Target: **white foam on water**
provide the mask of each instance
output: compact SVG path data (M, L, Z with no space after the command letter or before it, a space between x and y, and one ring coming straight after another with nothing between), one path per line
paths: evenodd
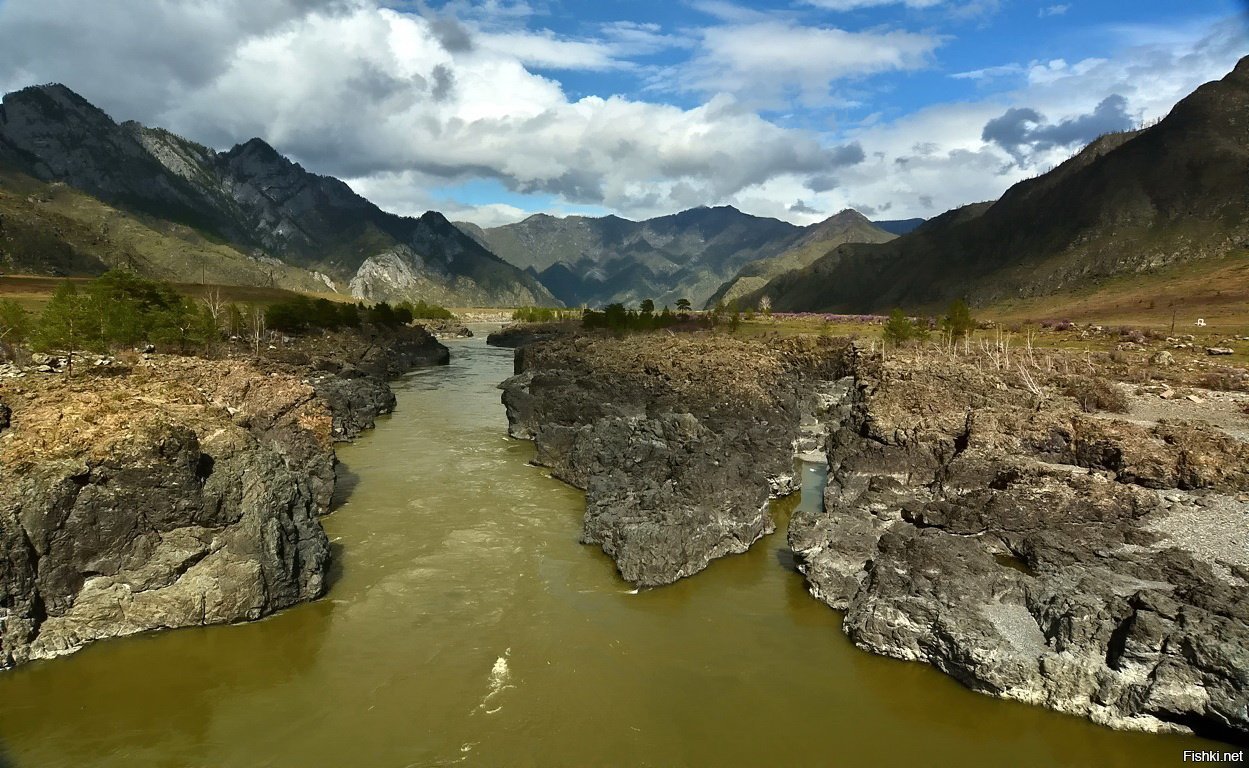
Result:
M498 657L492 667L488 679L489 690L478 705L477 709L483 711L487 714L494 714L501 710L501 705L492 709L486 708L496 696L506 689L516 687L510 684L511 673L508 661L511 650L509 646L505 651L504 655Z

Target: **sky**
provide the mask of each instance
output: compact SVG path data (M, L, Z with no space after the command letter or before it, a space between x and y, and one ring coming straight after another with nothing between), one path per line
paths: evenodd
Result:
M746 212L810 225L850 206L877 220L932 216L967 203L996 199L1009 185L1046 171L1099 135L1157 121L1196 86L1224 76L1249 49L1249 6L1241 0L729 0L0 0L0 90L61 81L118 119L161 126L221 150L258 135L311 171L336 176L387 210L414 216L431 209L491 227L536 213L654 217L702 205L733 205Z

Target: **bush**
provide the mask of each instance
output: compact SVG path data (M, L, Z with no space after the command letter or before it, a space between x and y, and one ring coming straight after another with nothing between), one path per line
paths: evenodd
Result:
M526 306L517 309L513 312L512 319L521 322L537 323L544 322L556 322L574 320L585 315L582 310L544 307Z
M31 317L22 306L15 301L7 299L0 301L0 342L19 344L26 340L31 330Z
M900 308L895 308L890 314L884 325L884 339L887 344L898 346L912 340L922 340L928 337L928 330L925 323L907 317Z
M1062 387L1063 394L1074 399L1085 412L1107 411L1125 414L1130 409L1126 395L1115 385L1100 377L1088 376L1072 376L1067 378Z
M414 303L405 301L399 305L399 310L406 310L413 319L448 320L455 320L455 315L444 307L434 304L427 303L423 300L419 300Z
M1204 374L1198 382L1201 387L1212 390L1235 392L1249 392L1249 373L1233 369L1221 369Z
M943 331L951 335L952 339L961 339L977 328L977 322L972 316L969 308L963 299L952 302L946 314L941 321L941 327Z
M614 303L604 308L601 312L589 309L584 310L582 314L582 324L586 329L599 328L618 332L654 330L671 326L682 320L682 316L675 315L666 307L658 314L649 313L639 310L630 310L620 303ZM736 322L740 323L740 316Z

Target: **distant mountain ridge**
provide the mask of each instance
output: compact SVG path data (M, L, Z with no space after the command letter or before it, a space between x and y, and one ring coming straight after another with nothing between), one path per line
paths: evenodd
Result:
M858 213L805 228L775 219L749 215L729 206L696 208L644 221L632 221L614 215L596 218L579 216L560 218L538 213L516 223L487 229L465 222L456 223L465 233L508 261L536 276L551 292L569 305L603 305L615 302L634 304L649 297L662 307L685 297L696 307L723 295L728 285L761 273L751 265L769 263L796 248L814 247L819 251L805 260L796 257L767 273L771 275L809 262L842 241L878 242L892 238ZM836 241L823 248L811 245L822 237Z
M220 153L164 130L129 122L120 124L65 86L55 84L28 88L6 95L0 105L0 167L47 182L62 182L95 197L112 207L154 220L188 227L223 241L252 258L271 260L324 276L325 286L369 300L418 298L441 303L499 305L553 303L554 299L533 277L501 260L434 211L415 219L387 213L355 193L342 181L308 172L257 138Z
M874 220L873 224L877 227L885 231L898 236L908 234L915 229L925 223L926 219L920 218L911 218L900 220Z
M634 304L648 297L660 305L673 305L683 297L700 306L736 269L753 260L777 254L800 236L803 229L786 222L749 215L729 206L696 208L668 216L637 222L614 216L595 218L579 216L559 218L540 213L513 224L486 229L461 224L467 232L510 263L530 271L555 295L569 305L603 305L615 302Z
M1114 276L1147 272L1177 263L1249 255L1249 60L1247 56L1223 79L1205 84L1177 104L1166 118L1145 130L1103 136L1051 172L1012 186L998 201L961 207L925 223L906 236L880 245L843 245L808 266L777 277L747 297L752 302L767 294L776 309L799 311L879 312L897 306L915 309L936 308L958 296L982 303L1053 294Z
M838 246L847 243L883 243L894 239L895 235L885 230L854 209L846 209L821 222L806 228L803 235L783 251L775 256L754 261L741 268L731 279L723 284L707 301L707 305L738 300L767 284L770 280L789 271L805 267Z

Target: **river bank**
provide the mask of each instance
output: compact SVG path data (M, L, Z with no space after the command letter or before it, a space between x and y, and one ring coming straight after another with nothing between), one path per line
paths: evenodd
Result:
M1244 591L1249 582L1249 446L1217 423L1195 422L1182 404L1137 397L1131 384L1090 380L1089 361L1055 351L1013 366L996 353L937 354L920 349L882 357L844 343L813 342L801 376L785 363L784 343L742 342L722 335L685 339L659 334L627 337L571 337L523 347L503 395L513 435L535 440L537 461L588 493L582 541L601 545L627 580L650 587L688 576L719 556L742 551L771 528L760 502L783 489L777 470L804 422L819 429L829 473L823 507L796 514L788 533L789 547L816 598L845 613L843 629L860 648L883 655L930 663L976 691L1048 707L1123 729L1197 733L1240 744L1249 739L1249 610ZM1104 385L1122 393L1128 414L1100 411L1081 388Z
M421 329L365 330L358 332L276 338L261 351L226 346L217 360L141 353L103 359L71 376L56 372L56 361L0 379L3 421L0 425L0 668L71 653L97 640L159 629L253 620L324 593L330 548L317 517L328 512L336 485L334 442L352 439L395 405L387 379L420 366L447 362L447 350Z
M418 370L394 383L397 408L357 440L337 447L341 477L332 514L321 519L333 551L332 585L326 598L293 606L261 621L140 635L99 643L66 658L23 665L0 675L0 764L17 768L129 768L136 765L208 765L221 768L340 768L344 766L669 766L739 768L776 764L905 766L1162 768L1179 764L1184 750L1215 749L1218 745L1184 736L1116 732L1050 711L972 694L932 667L862 653L839 631L840 616L809 597L785 546L786 521L795 510L819 503L822 475L804 470L805 491L769 505L777 529L741 555L717 559L698 576L635 594L598 547L579 545L586 496L531 464L533 443L509 439L497 384L513 372L512 350L489 348L478 338L450 342L452 363Z

